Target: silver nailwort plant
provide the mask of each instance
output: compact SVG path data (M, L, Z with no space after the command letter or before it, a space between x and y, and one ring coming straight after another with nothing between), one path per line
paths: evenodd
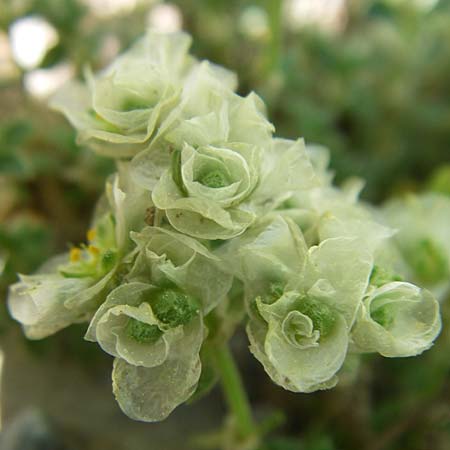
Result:
M75 322L88 322L86 337L114 357L113 390L120 407L130 418L150 422L163 420L180 404L205 392L220 377L232 411L230 448L253 448L258 443L258 429L251 416L246 397L226 344L238 324L246 324L252 354L258 359L271 379L283 388L296 392L310 392L335 386L347 357L362 352L376 352L387 357L415 356L429 348L441 329L439 305L433 293L449 281L449 240L442 229L429 227L430 214L449 214L449 204L432 196L414 200L409 209L393 202L379 211L358 201L361 180L351 180L340 188L333 186L326 149L272 136L275 129L266 117L264 103L254 92L244 98L234 92L237 83L234 73L188 55L190 37L183 33L161 34L150 31L100 74L86 73L86 83L72 82L54 97L51 105L64 113L78 131L79 141L98 153L117 160L117 173L109 179L87 235L87 242L48 262L35 275L24 275L9 289L9 310L31 340L46 337ZM430 291L415 285L421 281Z

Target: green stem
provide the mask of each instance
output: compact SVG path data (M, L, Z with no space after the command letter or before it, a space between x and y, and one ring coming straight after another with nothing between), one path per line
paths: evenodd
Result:
M282 28L281 24L282 6L282 0L266 0L266 9L269 19L270 37L270 41L268 45L267 54L266 70L268 74L272 73L278 69L280 64L280 59L282 47Z
M221 377L222 388L229 408L235 420L235 424L239 434L242 439L247 438L257 433L257 428L253 418L247 395L241 379L240 374L233 357L227 345L228 344L224 344L215 349L215 355L216 365Z

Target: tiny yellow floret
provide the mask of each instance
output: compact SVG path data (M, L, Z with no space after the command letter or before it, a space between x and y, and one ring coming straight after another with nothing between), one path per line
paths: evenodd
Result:
M70 250L70 262L76 262L80 260L81 256L81 249L77 247L72 247Z
M89 242L93 242L95 240L96 236L96 230L94 229L89 229L86 235Z
M90 253L94 256L98 256L100 253L100 251L98 247L91 245L89 245L88 248L89 253Z

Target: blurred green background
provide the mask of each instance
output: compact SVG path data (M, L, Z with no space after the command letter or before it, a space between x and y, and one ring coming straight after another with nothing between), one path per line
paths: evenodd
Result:
M224 65L238 73L242 95L254 89L265 101L278 135L328 146L337 184L349 176L362 176L366 181L363 198L377 204L394 195L409 191L434 190L450 194L450 0L175 0L167 3L154 0L0 0L0 267L5 264L0 280L0 338L5 356L2 396L4 430L41 429L50 449L156 449L187 448L185 434L195 435L219 425L224 409L219 392L193 406L184 407L161 425L136 424L122 416L112 398L109 383L110 359L82 339L83 327L74 327L42 342L25 342L18 325L8 318L5 301L7 286L16 279L16 272L31 273L49 256L83 240L93 207L113 166L109 160L100 158L76 144L74 131L61 116L47 109L47 97L70 77L81 77L85 64L100 70L149 26L168 31L183 29L193 34L193 54ZM255 410L260 416L279 408L287 418L265 445L266 450L409 450L449 450L450 446L449 332L445 329L434 348L417 359L389 360L372 357L354 362L341 386L333 391L307 395L290 394L273 385L247 351L245 336L239 333L233 341ZM449 306L443 305L445 322Z

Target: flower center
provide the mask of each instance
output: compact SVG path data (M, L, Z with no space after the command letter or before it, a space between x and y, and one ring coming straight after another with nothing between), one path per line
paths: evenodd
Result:
M399 275L391 273L388 271L377 265L374 265L370 277L370 284L377 287L383 286L385 284L396 281L403 281L402 277Z
M174 289L166 289L158 292L151 302L152 309L159 320L163 323L171 327L176 327L180 325L184 325L191 321L191 319L199 313L199 307L197 302L194 298Z
M387 305L383 307L380 307L371 311L371 317L374 321L380 325L385 328L389 328L392 323L393 323L393 319L392 314L389 314L388 307L388 305Z
M126 332L129 337L140 343L146 344L150 344L155 342L162 336L162 331L155 325L145 323L133 318L130 318L126 326Z
M335 322L335 317L329 306L322 302L313 299L307 298L302 298L298 304L296 310L309 317L313 324L315 330L319 331L321 337L325 337L332 329Z
M88 245L84 244L70 249L69 262L59 267L59 271L63 276L71 278L78 278L91 277L98 278L104 275L113 269L117 261L118 255L115 240L115 224L111 215L107 213L96 225L96 227L88 231L87 236Z
M206 173L198 178L198 182L205 186L213 189L227 187L230 183L228 177L222 171L215 169L217 170L212 170Z
M315 347L319 345L320 334L319 330L315 330L311 319L298 311L295 310L290 312L282 322L282 329L285 337L289 343L295 347L304 349L306 348Z
M144 99L129 97L131 98L128 98L124 101L121 109L127 112L135 110L140 110L147 109L152 106L148 104L143 100Z

